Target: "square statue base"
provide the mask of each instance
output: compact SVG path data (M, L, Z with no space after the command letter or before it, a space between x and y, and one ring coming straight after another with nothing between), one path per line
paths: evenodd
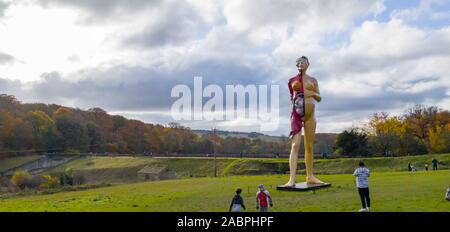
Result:
M309 184L305 182L299 182L301 183L296 183L295 186L289 186L279 185L277 186L277 190L288 191L307 191L330 187L331 185L330 183L314 184Z

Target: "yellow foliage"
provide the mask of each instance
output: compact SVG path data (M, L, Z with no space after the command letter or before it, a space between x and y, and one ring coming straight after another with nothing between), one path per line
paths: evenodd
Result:
M48 175L44 175L43 178L47 179L45 180L47 181L41 184L40 184L39 188L47 188L45 189L55 188L59 186L59 179L55 177Z
M445 152L448 146L449 141L446 141L446 138L445 133L450 133L450 132L447 128L440 125L437 125L433 128L429 128L428 132L429 138L429 145L432 152L434 152L438 153Z
M16 171L12 177L11 179L12 183L18 187L24 187L26 181L30 176L30 174L28 172L24 171Z
M69 108L65 107L59 107L53 114L54 118L67 114L69 114L73 111Z
M405 122L399 118L400 117L394 116L390 117L387 113L381 112L383 113L377 113L373 115L369 122L369 124L370 130L372 135L376 136L384 134L390 134L395 135L401 137L406 133L406 130L407 126Z

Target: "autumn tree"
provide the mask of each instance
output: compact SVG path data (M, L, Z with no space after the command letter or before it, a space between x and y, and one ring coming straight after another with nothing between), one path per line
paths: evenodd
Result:
M37 148L41 149L45 147L45 135L50 130L48 129L54 125L54 122L45 112L41 111L31 111L27 113L26 119L31 125L33 129L33 133L35 140L36 148Z

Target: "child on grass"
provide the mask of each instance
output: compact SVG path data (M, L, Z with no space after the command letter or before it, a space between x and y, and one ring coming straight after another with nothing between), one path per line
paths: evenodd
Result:
M242 191L243 190L239 188L235 191L236 193L236 194L233 198L229 208L229 212L240 212L243 208L245 211L245 207L243 199L240 195Z

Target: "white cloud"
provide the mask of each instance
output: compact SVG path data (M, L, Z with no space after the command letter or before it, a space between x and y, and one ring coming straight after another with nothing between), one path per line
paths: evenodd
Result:
M436 18L447 18L447 13L434 10L433 5L443 3L434 1L429 5L425 0L416 8L398 9L390 13L392 18L386 21L378 21L376 16L386 11L382 0L359 1L353 0L327 1L323 0L241 1L232 0L210 1L190 0L180 1L74 1L32 0L26 4L16 3L9 6L1 20L0 27L0 52L11 56L19 61L0 66L0 77L14 80L33 81L30 86L37 86L36 80L49 84L41 79L41 74L56 72L61 79L55 82L63 90L71 86L86 87L79 98L71 91L48 91L54 94L68 95L57 99L66 99L68 104L93 105L103 104L116 112L126 105L130 107L121 111L134 112L141 108L147 113L154 103L159 108L154 112L161 112L164 101L156 102L152 100L155 96L171 93L167 89L170 84L189 82L194 75L202 75L206 81L222 85L227 84L272 83L282 85L280 103L284 114L280 131L288 131L289 103L285 87L287 79L297 73L293 63L299 55L309 56L311 63L309 73L318 79L324 100L318 105L319 131L337 131L378 111L401 112L403 108L418 103L432 103L448 109L450 82L450 24L444 24L436 28L422 28L414 25L414 18L418 19L425 15ZM90 99L94 91L103 93L117 102L110 102L105 99ZM148 113L141 117L147 120L168 120ZM149 82L159 87L147 94L144 89ZM221 123L228 128L238 127L239 121ZM34 100L44 99L48 102L52 97L36 94ZM19 90L17 82L7 82L11 89ZM110 91L119 91L118 97L130 99L119 99ZM39 89L47 89L52 87L39 85ZM199 128L202 124L196 123L195 127Z

